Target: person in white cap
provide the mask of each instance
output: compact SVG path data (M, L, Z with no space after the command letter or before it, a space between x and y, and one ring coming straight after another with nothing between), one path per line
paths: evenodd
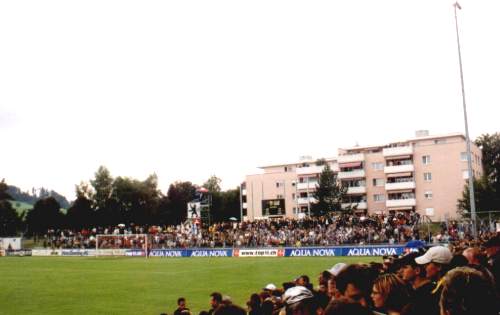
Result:
M282 297L285 305L284 312L287 315L315 315L317 306L316 305L313 294L310 290L303 286L296 286L286 290ZM279 313L282 314L282 312Z
M273 283L272 283L270 283L266 285L263 289L265 291L270 291L268 292L272 294L277 288Z
M428 279L435 282L439 281L441 278L447 271L447 266L453 258L451 251L447 247L441 246L434 246L429 249L425 254L419 257L415 258L415 262L420 265L426 265L426 274Z
M427 306L429 310L426 315L440 315L439 301L441 294L444 276L448 270L448 266L453 257L452 253L447 247L441 246L433 246L425 254L419 257L415 258L415 262L420 265L425 265L426 275L429 280L435 283L435 287L432 291Z

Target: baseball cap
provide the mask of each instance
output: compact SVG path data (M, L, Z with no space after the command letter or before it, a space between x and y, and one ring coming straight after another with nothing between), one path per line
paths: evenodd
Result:
M408 265L413 266L417 264L415 261L416 258L422 255L421 253L416 252L412 252L403 256L395 261L398 265L400 267L406 266Z
M443 264L449 264L451 260L453 257L450 250L446 247L442 246L434 246L429 249L425 254L419 257L415 258L416 263L421 265L426 264L433 262Z
M284 302L288 305L294 304L306 299L310 299L314 297L311 291L308 289L302 286L296 286L286 290L284 294L283 293L283 298Z
M267 290L273 291L277 289L277 288L274 284L270 283L271 284L268 284L262 289Z
M333 267L328 270L332 275L336 277L344 268L348 266L347 264L343 263L338 263L333 266Z

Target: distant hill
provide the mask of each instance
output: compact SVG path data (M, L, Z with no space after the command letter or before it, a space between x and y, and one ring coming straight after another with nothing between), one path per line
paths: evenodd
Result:
M28 204L32 206L40 199L50 197L52 197L58 201L62 208L68 209L70 205L67 199L62 195L53 190L49 190L43 187L37 189L33 188L29 191L24 192L19 188L15 186L9 185L7 191L14 200L14 202L19 202Z

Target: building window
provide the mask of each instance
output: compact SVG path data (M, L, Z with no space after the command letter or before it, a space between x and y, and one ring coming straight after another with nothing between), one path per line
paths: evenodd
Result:
M276 182L276 186L277 188L282 187L284 186L284 182Z
M460 160L463 161L468 161L467 156L467 152L461 152L460 155Z
M292 187L295 187L296 185L296 181L292 181L291 183Z
M283 199L283 195L279 194L278 193L276 198L279 199Z
M446 143L446 139L437 139L433 141L435 142L433 143L438 144L444 144Z
M468 170L464 170L463 169L462 174L463 179L469 179L469 172Z
M426 155L422 156L422 162L425 166L426 165L430 164L431 160L430 155Z
M374 197L374 201L377 202L381 202L385 200L385 195L383 194L374 194L373 197Z
M384 186L384 179L376 178L374 178L373 181L373 186Z
M424 172L424 181L431 181L432 179L432 174L430 172L426 172L425 174Z
M372 168L375 170L383 170L384 168L384 163L382 162L376 162L372 163Z
M424 193L424 197L429 200L431 200L433 196L432 191L425 191Z
M295 193L292 193L292 198L294 201L296 196Z
M425 211L426 215L429 216L434 216L434 208L426 208Z
M288 167L286 165L284 168L284 172L287 172L288 171Z

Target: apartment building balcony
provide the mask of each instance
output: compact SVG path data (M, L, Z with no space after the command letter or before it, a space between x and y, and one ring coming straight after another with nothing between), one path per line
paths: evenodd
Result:
M247 209L247 203L246 202L242 204L243 209Z
M416 206L416 200L415 198L412 198L408 199L400 199L386 200L386 205L388 208L403 207L411 207Z
M340 164L344 163L357 162L361 162L365 161L365 157L363 153L360 153L358 154L342 155L337 157L337 162Z
M347 192L347 194L365 194L366 192L366 187L364 186L359 186L355 187L348 187Z
M308 182L301 183L297 183L297 189L300 190L315 190L317 185L319 185L320 184L316 181L312 182L306 183Z
M338 178L340 179L359 178L364 178L365 176L365 171L362 169L358 169L360 170L356 170L344 172L339 172L338 174Z
M412 164L408 164L404 165L384 166L384 172L385 174L394 173L413 172L414 170L414 165Z
M318 201L313 197L300 197L297 199L297 203L300 204L306 204L310 203L309 204L315 203Z
M350 206L354 208L355 206L357 210L363 210L367 209L367 203L365 202L358 202L356 203L342 203L341 206L344 209Z
M384 157L397 156L401 156L412 155L413 153L413 147L411 146L399 146L401 147L385 148L383 150L383 155Z
M414 181L409 181L407 182L388 183L385 184L385 187L386 191L393 190L416 189L416 185Z
M318 174L322 172L324 167L323 165L319 166L315 165L312 165L312 166L296 168L296 171L297 175L316 174Z

